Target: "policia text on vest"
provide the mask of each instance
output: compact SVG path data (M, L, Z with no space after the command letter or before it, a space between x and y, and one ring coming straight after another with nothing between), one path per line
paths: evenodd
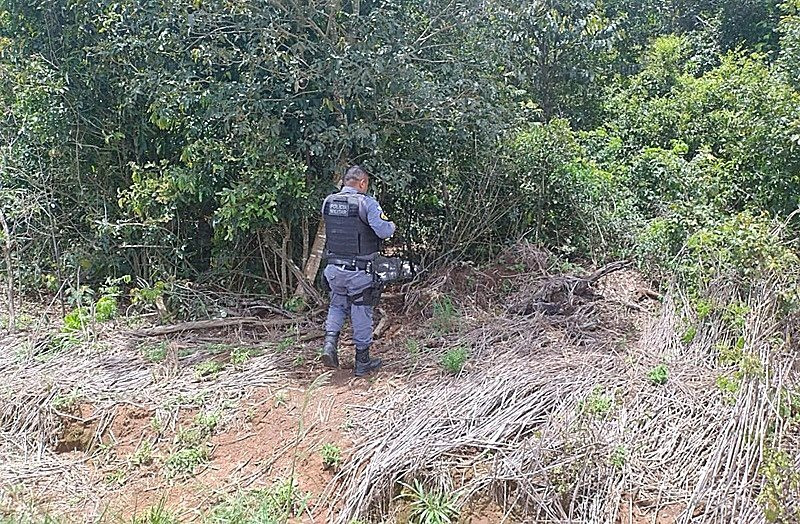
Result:
M369 349L372 344L373 324L373 308L379 293L379 283L372 271L372 263L379 254L383 240L391 236L395 230L395 226L384 214L378 202L373 198L365 194L369 182L367 173L357 166L352 166L346 173L343 181L345 185L340 192L328 196L323 202L322 213L325 222L326 236L325 257L327 261L324 275L331 289L330 304L325 325L326 334L322 359L327 367L339 367L337 350L339 334L347 317L351 319L356 355L354 371L357 376L364 375L381 366L380 359L369 358Z

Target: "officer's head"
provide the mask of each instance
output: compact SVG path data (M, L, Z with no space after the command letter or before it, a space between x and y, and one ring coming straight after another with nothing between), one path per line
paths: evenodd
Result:
M345 173L343 179L343 184L347 186L352 187L363 193L367 191L369 183L369 175L364 169L357 165L350 166Z

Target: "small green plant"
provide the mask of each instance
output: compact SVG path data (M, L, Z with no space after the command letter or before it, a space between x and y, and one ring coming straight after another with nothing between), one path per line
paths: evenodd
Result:
M154 415L150 420L150 426L154 433L160 435L164 430L164 423L158 415Z
M99 322L105 322L111 320L116 317L118 310L118 305L116 297L112 295L105 295L100 298L95 305L95 319Z
M298 354L293 360L293 365L296 366L301 366L305 364L306 362L306 358L303 354Z
M662 385L666 383L668 379L668 367L664 364L660 364L652 368L648 373L648 378L652 385Z
M77 307L65 315L64 320L63 332L72 332L84 330L91 320L91 316L85 307Z
M731 375L727 374L720 375L715 379L716 386L720 389L723 394L723 396L728 403L735 403L737 393L738 393L741 386L741 379L738 373L735 373Z
M134 517L131 524L178 524L179 522L176 516L173 515L166 507L164 498L159 503L146 511L142 514Z
M336 470L340 466L342 461L341 450L336 444L326 443L321 446L320 453L322 457L323 464L323 468L327 470Z
M195 375L198 379L205 378L210 378L214 376L222 370L222 366L219 362L212 360L208 360L202 362L194 366Z
M152 464L153 460L153 452L154 450L152 441L148 440L143 440L139 445L133 454L129 457L129 462L132 467L138 467Z
M82 395L78 390L74 390L68 393L56 395L52 400L51 403L52 408L58 411L65 412L69 412L74 410L78 406L78 402Z
M800 500L800 471L794 466L794 462L788 454L782 450L767 449L759 472L764 480L763 486L758 498L759 502L764 506L764 512L767 522L800 522L800 509L796 506L792 508L790 502Z
M441 365L448 374L456 375L460 373L469 357L469 352L465 346L457 346L448 350L447 350L441 359Z
M451 299L446 294L434 300L432 305L433 309L433 313L432 326L435 331L441 333L446 333L454 331L458 327L459 313Z
M107 484L112 485L121 486L125 484L126 478L126 472L122 469L115 469L105 475L104 480Z
M294 343L295 339L292 337L286 337L279 342L276 347L275 352L282 353L288 350Z
M723 322L734 329L743 329L744 327L747 315L750 311L750 307L746 304L740 301L735 301L725 307L723 311L722 318Z
M296 313L307 309L308 305L305 299L301 296L294 296L287 300L284 304L284 309L291 312Z
M204 433L209 435L212 434L220 422L222 415L218 410L214 412L202 412L197 414L194 419L194 426Z
M230 359L231 357L231 363L235 366L240 366L250 360L254 356L254 352L251 348L243 347L236 347L231 350Z
M695 309L698 319L702 320L712 313L714 309L713 303L709 300L704 298L700 298L695 301Z
M276 392L274 396L275 406L278 407L284 407L288 405L289 396L286 391L281 390Z
M410 338L405 341L405 347L406 351L411 358L416 362L418 360L421 353L421 345L419 341L413 338Z
M622 469L627 461L628 452L626 448L620 445L614 448L609 459L611 465L618 469Z
M454 496L444 492L443 490L426 488L419 480L415 479L412 484L401 483L403 490L399 497L407 502L409 511L408 516L408 522L415 524L449 524L457 522L459 513Z
M602 386L597 385L593 390L591 394L580 404L581 412L594 416L603 416L609 413L613 407L614 401L613 396L605 394Z
M694 326L689 326L684 332L681 337L681 341L687 345L691 343L695 338L697 334L697 328Z
M168 345L168 341L162 341L156 344L148 343L141 344L138 349L144 358L150 362L155 363L164 361L166 357Z
M229 497L212 508L205 521L216 524L245 524L249 523L270 524L277 524L287 522L290 518L300 516L307 506L309 497L300 490L296 483L286 480L277 482L270 488L254 490Z
M210 453L208 445L204 443L195 446L187 447L178 449L167 458L165 465L169 477L190 476L195 474L198 467L208 462L210 458Z

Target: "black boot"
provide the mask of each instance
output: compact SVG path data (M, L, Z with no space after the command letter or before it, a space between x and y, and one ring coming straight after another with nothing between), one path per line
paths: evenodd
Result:
M325 334L324 346L323 344L322 361L326 367L338 368L339 364L337 352L339 333L330 331Z
M365 348L356 348L356 356L354 372L356 376L363 376L381 367L382 363L380 358L370 359L369 354L369 346Z

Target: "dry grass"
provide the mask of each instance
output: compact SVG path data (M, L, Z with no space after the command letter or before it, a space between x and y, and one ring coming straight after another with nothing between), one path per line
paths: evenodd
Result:
M400 483L418 479L457 495L460 506L466 506L489 495L510 511L507 517L528 522L634 522L633 509L655 522L662 508L678 509L677 522L750 523L765 522L762 468L766 449L782 449L796 462L800 460L796 428L777 404L779 392L797 387L798 356L777 318L778 300L775 285L766 285L744 297L749 309L744 317L742 355L747 355L752 371L741 374L738 393L723 392L715 381L732 366L720 361L719 343L732 333L717 317L704 319L691 343L684 340L684 325L695 309L686 297L666 298L660 316L653 319L635 343L629 344L632 310L622 301L604 300L581 283L590 280L532 272L508 302L508 314L462 331L461 336L473 346L479 362L457 379L430 381L386 399L363 414L362 438L329 491L331 521L344 524L354 518L381 517L403 511L397 500ZM669 378L665 385L654 385L646 375L659 362L668 366ZM719 286L715 294L730 301L734 290ZM792 505L792 492L779 503ZM542 302L556 307L528 307ZM471 318L482 319L480 312L471 312Z

